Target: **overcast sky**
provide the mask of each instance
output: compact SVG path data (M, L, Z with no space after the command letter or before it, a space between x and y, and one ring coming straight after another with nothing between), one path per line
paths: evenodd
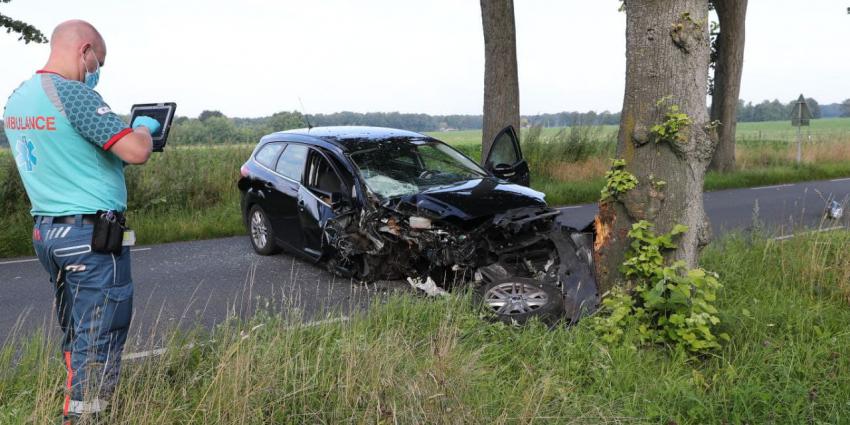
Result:
M299 96L307 112L366 111L422 112L432 114L480 114L482 110L484 60L479 0L289 0L267 1L156 0L136 1L112 0L15 0L0 6L1 13L34 24L48 35L56 23L73 18L87 19L99 29L108 43L108 57L97 89L117 112L127 112L133 103L176 101L179 115L197 116L203 109L217 109L229 116L260 117L277 111L300 109ZM522 114L576 110L619 111L622 103L625 62L625 17L615 0L515 0ZM850 16L847 12L850 0L750 0L746 52L741 98L754 101L777 98L785 102L802 93L826 104L850 98ZM0 32L0 107L14 88L46 63L47 45L26 45L13 35Z

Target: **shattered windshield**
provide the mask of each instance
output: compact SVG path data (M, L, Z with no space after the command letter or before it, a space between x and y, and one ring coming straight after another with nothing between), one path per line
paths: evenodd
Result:
M413 194L435 187L452 185L461 182L484 177L488 174L474 162L449 146L437 141L405 140L395 140L379 144L377 147L352 153L350 157L357 166L366 184L371 191L384 198Z

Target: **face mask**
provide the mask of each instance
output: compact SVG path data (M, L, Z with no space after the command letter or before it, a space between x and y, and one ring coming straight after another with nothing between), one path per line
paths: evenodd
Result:
M84 84L91 89L95 88L99 81L99 77L100 71L99 62L96 61L97 64L94 72L89 72L85 59L85 53L82 60L86 70L84 80Z

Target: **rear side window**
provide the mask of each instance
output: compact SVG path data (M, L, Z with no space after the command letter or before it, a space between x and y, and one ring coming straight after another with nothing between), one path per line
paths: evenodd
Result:
M255 158L257 162L270 169L273 169L278 156L283 148L283 144L279 143L270 143L265 145L256 153Z
M303 145L293 144L289 144L284 151L277 163L275 170L277 173L299 182L300 182L303 172L308 151L307 147Z

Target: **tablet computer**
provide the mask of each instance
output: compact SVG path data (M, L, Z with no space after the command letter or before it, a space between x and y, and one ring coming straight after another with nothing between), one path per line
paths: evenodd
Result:
M157 152L161 152L166 144L168 135L176 109L176 103L170 102L164 103L136 104L131 107L131 111L130 124L134 121L137 116L147 116L157 120L161 127L156 132L151 134L153 143L153 151Z

